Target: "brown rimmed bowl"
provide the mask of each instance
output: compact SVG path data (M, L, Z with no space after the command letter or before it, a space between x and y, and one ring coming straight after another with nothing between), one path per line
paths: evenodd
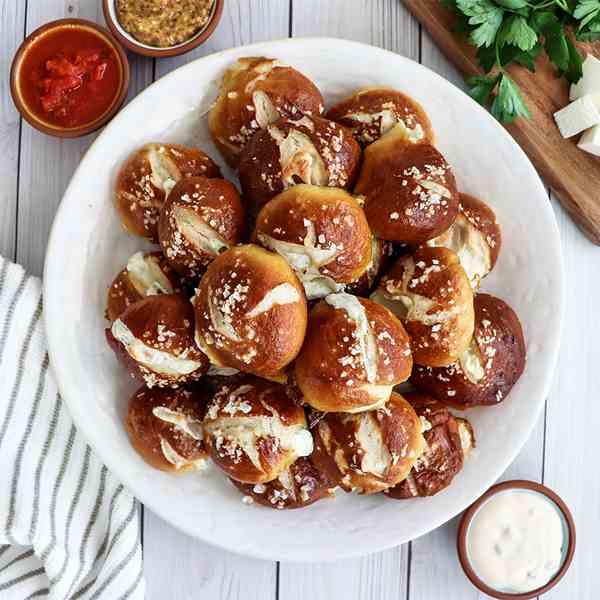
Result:
M48 135L61 138L73 138L86 135L98 129L107 123L120 109L127 95L130 77L130 69L127 57L123 49L109 31L93 22L82 19L69 18L52 21L43 25L34 31L26 38L18 49L12 63L10 75L10 88L14 104L24 119L34 128ZM65 27L78 28L90 30L108 43L114 51L120 66L120 86L109 108L94 120L76 127L62 127L46 121L37 116L24 100L20 88L20 68L27 53L45 34L56 29Z
M189 39L177 45L166 47L158 47L145 44L136 39L122 27L118 19L115 4L115 0L103 0L103 11L106 22L110 30L123 46L132 52L146 56L155 57L168 57L180 55L188 52L204 43L212 34L220 21L222 15L224 4L224 0L214 0L211 15L206 25Z
M575 523L570 511L562 499L554 492L548 488L538 483L525 480L511 480L493 486L467 509L463 515L459 526L457 540L458 554L461 565L466 575L474 586L486 594L499 600L528 600L544 594L554 587L562 578L569 568L575 551L576 539ZM543 586L529 592L515 593L502 592L488 586L478 577L468 558L467 544L468 530L473 518L480 508L495 494L510 490L529 490L543 495L555 505L562 514L568 533L568 545L560 568L550 581Z

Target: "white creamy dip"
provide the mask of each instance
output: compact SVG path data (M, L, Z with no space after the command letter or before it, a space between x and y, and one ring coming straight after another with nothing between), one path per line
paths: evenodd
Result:
M529 592L541 587L551 580L561 567L565 540L562 518L557 507L542 494L525 490L511 490L493 495L474 515L467 533L467 551L468 559L478 577L491 588L502 592L515 593Z

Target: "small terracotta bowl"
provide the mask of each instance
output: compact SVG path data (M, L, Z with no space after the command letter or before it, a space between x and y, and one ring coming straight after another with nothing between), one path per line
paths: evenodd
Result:
M463 515L459 526L457 542L459 559L465 573L473 585L489 596L501 600L528 600L544 594L556 585L563 577L571 564L575 548L576 540L575 524L572 515L564 502L558 495L548 488L538 483L525 480L511 480L493 486L467 509ZM543 586L532 591L519 593L511 593L499 591L486 585L477 575L469 560L467 551L468 531L473 518L486 501L496 494L509 490L520 490L531 490L543 495L557 507L562 514L564 523L568 533L568 545L560 568L550 581Z
M177 45L166 47L159 47L151 46L137 40L122 27L118 19L115 3L115 0L103 0L103 10L106 23L113 34L125 48L135 53L152 57L167 57L179 55L186 53L202 44L211 36L218 24L222 15L224 4L224 0L214 0L212 9L212 13L206 25L189 39Z
M123 49L109 31L93 22L81 19L60 19L45 24L34 31L26 38L18 49L12 63L10 77L11 96L16 107L26 121L34 128L49 135L61 138L73 138L83 136L97 130L108 122L120 109L127 95L130 77L130 71L128 59ZM104 40L114 51L120 66L120 84L112 103L106 111L94 120L76 127L63 127L46 121L37 116L23 98L20 88L20 68L29 49L43 36L52 30L65 27L80 28L90 30Z

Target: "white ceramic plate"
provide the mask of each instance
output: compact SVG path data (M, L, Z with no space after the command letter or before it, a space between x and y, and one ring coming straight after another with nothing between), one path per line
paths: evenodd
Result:
M268 559L314 561L343 558L381 550L411 540L436 528L460 512L498 478L516 456L532 430L550 386L559 343L563 305L563 283L559 233L545 189L528 159L504 129L462 91L421 65L389 52L357 43L333 39L291 39L225 51L187 64L149 87L115 117L86 154L72 180L55 219L48 250L45 273L45 313L51 360L61 392L75 421L106 465L152 510L188 534L235 552ZM431 118L440 149L454 167L460 189L485 199L496 212L503 231L503 249L496 269L482 288L505 299L515 308L523 324L528 347L527 370L506 401L497 407L468 412L477 434L478 447L450 488L433 498L404 501L340 494L336 498L299 511L278 511L242 504L239 492L214 470L207 475L172 476L149 468L131 448L122 424L129 395L134 387L105 343L103 315L108 284L133 252L142 247L140 241L124 232L112 204L111 189L120 162L135 148L149 141L193 142L219 161L219 156L209 138L204 114L216 96L217 82L225 67L240 56L273 55L300 69L318 84L329 105L360 86L379 84L395 87L419 100Z

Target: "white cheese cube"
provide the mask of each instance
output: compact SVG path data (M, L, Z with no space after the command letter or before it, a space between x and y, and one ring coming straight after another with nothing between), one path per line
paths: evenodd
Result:
M586 95L568 105L553 115L563 137L568 138L578 134L591 127L600 124L600 112L598 108L598 104L594 96Z
M585 132L582 136L578 144L579 148L587 152L595 155L600 157L600 125L596 125Z
M600 94L600 60L589 53L583 63L583 76L576 84L572 84L570 90L570 100L575 100L589 94Z

